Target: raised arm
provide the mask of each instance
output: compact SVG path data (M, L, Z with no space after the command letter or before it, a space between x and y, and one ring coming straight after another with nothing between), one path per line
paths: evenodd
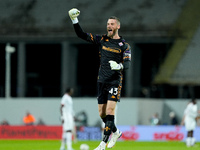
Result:
M83 31L78 22L79 22L77 17L80 15L80 11L78 9L74 8L73 8L68 12L74 27L76 33L78 37L83 39L86 40L87 38L87 33L83 32Z
M94 34L84 32L79 24L78 18L77 17L79 16L80 12L78 9L74 8L72 9L68 12L73 24L74 28L75 31L78 37L82 39L92 43L95 44L99 44L100 40L101 40L101 36L97 35L92 35Z

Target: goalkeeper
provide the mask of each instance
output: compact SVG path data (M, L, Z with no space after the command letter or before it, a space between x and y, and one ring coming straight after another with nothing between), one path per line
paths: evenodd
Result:
M131 58L131 49L128 43L126 43L124 39L117 33L120 28L120 21L117 17L113 16L108 19L107 24L107 34L103 35L97 35L89 33L85 33L80 26L78 22L79 22L77 17L79 16L80 12L78 9L74 8L69 11L69 15L71 19L76 33L78 37L91 43L95 44L99 46L100 66L98 76L97 91L98 89L98 106L99 114L101 118L105 124L103 140L100 144L95 150L105 150L106 144L108 141L109 137L113 132L111 139L108 144L106 148L112 148L115 144L118 138L121 138L122 132L117 129L114 123L114 120L116 103L120 101L121 90L122 86L122 76L123 70L128 68L130 64Z

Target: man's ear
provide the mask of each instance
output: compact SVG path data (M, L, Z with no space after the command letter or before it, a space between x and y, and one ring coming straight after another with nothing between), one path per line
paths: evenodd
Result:
M117 29L120 29L120 25L118 25Z

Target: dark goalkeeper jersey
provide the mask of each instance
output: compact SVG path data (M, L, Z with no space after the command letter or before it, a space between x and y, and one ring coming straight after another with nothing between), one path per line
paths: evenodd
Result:
M110 64L109 61L112 60L117 62L118 64L121 63L123 64L124 69L126 69L129 67L131 59L131 49L128 43L126 43L124 39L120 38L121 39L112 39L105 35L99 36L101 35L96 35L89 33L85 33L81 28L79 24L78 23L73 25L76 33L78 37L82 38L82 39L94 44L98 45L99 47L100 64L98 76L98 82L115 84L119 84L122 79L122 70L111 70Z

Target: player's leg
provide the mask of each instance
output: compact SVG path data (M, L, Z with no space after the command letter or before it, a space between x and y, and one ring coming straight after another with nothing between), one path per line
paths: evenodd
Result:
M69 115L66 117L64 115L64 124L63 125L64 127L66 140L67 150L73 150L72 145L72 131L74 127L74 122L73 124L74 120L73 122L73 116Z
M101 127L102 129L102 136L103 138L105 125L106 119L106 105L108 104L98 104L99 116L101 117L102 121Z
M76 126L74 121L74 126L72 132L73 138L74 136L74 143L77 143L78 139L77 138L77 131Z
M106 105L108 104L104 103L106 104L102 104L103 102L98 96L98 105L99 115L102 119L103 120L107 119L106 118ZM102 140L98 147L95 149L93 150L105 150L106 144L103 140Z
M65 143L67 146L67 150L73 150L72 147L72 131L70 130L66 130L68 131L64 131L63 133L61 145L60 150L65 150Z
M187 135L186 142L187 147L190 147L191 145L192 138L191 135L191 131L187 131Z
M98 99L98 104L99 116L103 119L101 120L106 120L106 115L107 99L107 91L105 89L105 84L101 83L97 83L98 96L97 101ZM93 150L105 150L106 144L104 141L101 141L101 142L97 148Z
M187 132L186 145L189 147L193 146L195 143L195 138L193 136L193 132L196 126L196 121L193 119L189 119L185 121L185 125Z
M194 131L196 127L196 120L194 118L192 122L190 122L191 124L191 132L190 130L191 143L190 142L191 146L194 146L196 141L194 136L193 135Z
M119 132L115 132L117 131L117 129L114 122L115 109L116 105L117 102L115 101L107 101L107 104L99 104L99 114L101 117L106 115L107 116L102 119L105 123L103 139L99 146L94 150L100 150L104 148L105 148L105 146L108 141L110 135L111 135L112 131L114 131L116 135ZM113 147L115 143L120 136L121 134L120 132L120 135L112 136L114 140L113 139L110 145L112 146L110 147Z
M105 122L106 120L106 111L107 103L105 104L98 104L98 107L99 115L105 124L104 120Z
M113 128L116 128L114 124L114 111L116 103L117 102L112 101L108 101L107 103L106 114L106 119L105 123L104 134L103 140L106 144L107 143L110 135L111 135Z
M115 144L117 140L121 135L122 134L121 132L117 132L117 129L114 122L115 109L117 101L119 100L120 94L120 90L118 90L118 86L106 84L98 84L98 102L99 114L105 124L103 139L99 146L94 150L104 150L107 142L108 142L109 136L111 135L112 131L116 133L115 136L112 136L112 142L110 143L110 147L113 147ZM108 99L110 100L107 100Z
M66 142L67 146L67 150L73 150L72 147L72 130L68 130L66 133L66 137L67 141Z
M105 127L105 125L107 120L106 109L107 104L102 104L104 105L99 105L99 114L104 124ZM117 129L116 128L115 124L113 124L113 128L112 132L116 132ZM104 128L104 127L103 126L103 128Z
M108 144L107 148L112 148L115 144L117 140L117 139L121 137L122 133L119 129L117 129L114 121L115 119L115 110L117 102L115 101L108 101L107 106L107 111L106 109L107 117L110 119L107 119L107 122L110 122L108 121L112 122L112 130L111 130L113 133L111 139Z
M60 150L65 150L66 139L66 135L64 129L62 133L62 138Z
M115 120L114 122L115 118L115 110L117 102L116 101L112 101L108 100L107 104L106 113L106 119L107 117L106 122L108 121L112 121L113 122L112 129L111 131L114 132L118 131L117 130L116 126L115 125ZM113 119L108 119L111 118Z
M104 90L104 84L100 83L99 82L97 88L98 86L98 100L97 98L98 102L98 107L99 115L104 123L106 123L106 114L107 100L107 92L108 91Z
M191 146L194 146L196 141L196 140L193 135L193 131L194 132L192 129L191 134Z
M190 122L191 120L187 118L185 120L185 127L187 132L186 145L188 147L192 146L191 145L191 126Z
M118 102L120 101L121 91L121 84L119 85L111 85L109 89L108 99L107 106L106 114L109 115L113 115L113 118L115 118L115 113L117 111L115 111L117 103ZM117 129L115 124L114 121L115 119L113 121L113 126L112 131L113 133L110 141L109 142L107 147L110 148L112 148L115 144L117 140L117 139L121 137L122 133L119 129Z
M102 141L100 144L95 150L105 150L106 144L108 141L110 135L111 135L114 124L114 115L106 115L106 117L104 118L106 118L104 130L104 133Z
M191 134L191 146L194 146L196 142L196 140L193 134L194 134L194 131L196 127L196 123L197 123L195 119L194 118L193 123Z

